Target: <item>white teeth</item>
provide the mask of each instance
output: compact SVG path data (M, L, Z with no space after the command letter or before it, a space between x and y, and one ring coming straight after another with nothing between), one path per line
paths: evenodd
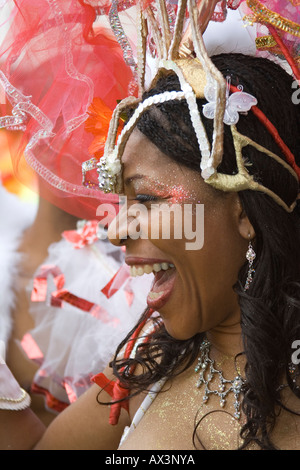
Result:
M146 274L150 274L151 273L153 269L151 265L145 265L144 267L144 271Z
M152 299L156 299L164 292L162 291L163 292L158 292L158 293L150 291L148 295L149 298Z
M137 270L137 275L140 276L144 274L144 271L142 267L138 267Z
M174 268L174 264L165 262L161 263L154 263L153 265L149 265L149 264L145 265L131 266L130 269L130 273L132 277L141 276L145 273L146 274L151 274L152 272L156 273L162 270L166 270L170 268Z
M131 276L135 277L137 275L137 271L135 267L136 266L131 266L130 268L130 272Z

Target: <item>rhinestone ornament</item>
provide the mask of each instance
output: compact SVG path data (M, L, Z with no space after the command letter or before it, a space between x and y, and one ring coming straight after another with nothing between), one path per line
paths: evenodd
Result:
M246 282L245 281L244 291L248 290L251 283L253 279L253 274L255 273L255 269L252 266L254 261L256 257L256 254L251 243L251 241L249 241L249 244L248 249L246 255L246 259L248 260L249 264Z
M225 408L227 397L230 393L233 393L235 398L234 405L234 413L233 415L235 419L239 420L241 415L240 408L241 404L240 397L244 383L243 379L239 374L232 380L228 380L223 377L223 372L215 368L214 361L209 357L210 347L210 342L206 338L202 343L200 349L200 355L198 359L198 362L195 368L195 372L200 374L196 386L199 388L204 385L204 390L203 403L207 403L211 395L217 395L220 400L220 407ZM218 379L218 386L215 390L211 388L212 382L216 376Z

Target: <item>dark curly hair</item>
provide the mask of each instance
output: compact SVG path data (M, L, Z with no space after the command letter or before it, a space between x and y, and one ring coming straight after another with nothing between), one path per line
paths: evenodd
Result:
M249 190L239 192L242 205L255 231L255 248L256 254L254 279L248 291L243 290L247 271L247 262L241 269L234 289L239 299L241 314L241 325L246 363L245 376L246 382L243 395L243 410L247 419L241 430L242 448L246 448L250 442L255 442L263 449L275 449L270 437L276 419L278 407L282 406L279 387L285 377L292 392L300 398L300 393L292 378L290 368L293 341L300 338L300 212L299 203L292 213L287 212L265 193ZM233 85L242 85L244 90L257 98L259 107L278 130L279 134L295 156L297 164L300 165L300 130L299 107L292 102L292 88L293 78L280 67L269 60L240 54L222 54L211 58L225 77L229 76ZM111 364L116 377L135 394L147 388L162 377L171 377L180 373L194 362L199 352L199 345L204 334L200 333L185 341L176 340L169 335L161 323L150 340L139 348L134 359L120 359L118 355L121 349L128 341L132 332L121 343ZM198 171L201 155L185 101L173 101L155 105L142 114L137 124L138 129L163 152L176 162ZM295 200L299 191L299 185L289 172L274 160L250 146L243 149L243 157L251 164L248 168L254 178L275 192L289 205ZM250 110L249 115L241 115L237 127L238 131L285 159L273 138ZM231 175L237 171L232 138L229 126L225 126L224 147L224 159L218 170ZM180 86L177 77L171 73L159 80L153 89L146 93L143 98L168 90L179 90ZM138 376L127 374L128 366L141 364L143 372ZM212 121L203 119L208 134L212 136ZM140 318L139 325L147 315L147 309ZM198 100L198 106L201 111L204 100ZM174 357L178 358L174 365Z

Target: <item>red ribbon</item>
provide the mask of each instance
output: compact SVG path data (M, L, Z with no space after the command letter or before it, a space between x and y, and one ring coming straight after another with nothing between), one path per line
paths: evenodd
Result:
M102 373L92 376L92 381L103 389L111 396L113 401L120 401L117 403L112 403L110 412L109 421L110 424L117 425L122 407L128 412L129 408L129 403L127 399L131 390L123 387L119 379L115 380L117 381L110 380ZM129 358L134 346L137 339L140 333L147 321L153 313L153 310L149 309L148 315L146 317L140 324L134 332L127 344L124 355L124 358ZM135 366L132 366L129 373L133 373ZM145 338L145 342L149 340L149 336ZM119 372L123 373L124 368Z
M115 317L110 316L104 308L96 304L75 295L63 288L65 281L65 277L57 266L53 265L42 265L39 272L35 278L33 284L33 289L31 295L31 300L34 302L41 302L46 300L47 290L48 276L52 274L57 290L51 293L51 298L50 302L51 306L61 308L65 302L78 308L90 314L105 323L112 323L114 327L119 323L119 319Z
M21 345L28 358L33 361L40 365L42 364L44 357L44 356L42 352L30 333L26 333L23 337L21 341Z
M270 134L274 139L276 143L281 150L285 156L289 165L290 165L297 175L300 182L300 168L295 161L295 157L291 151L282 139L279 134L277 129L260 109L256 106L252 106L251 110L254 114L264 126ZM232 92L237 92L241 91L236 87L230 84L230 88Z
M96 384L103 389L111 396L114 401L123 400L117 403L112 403L111 406L109 418L109 424L114 425L118 423L121 408L124 408L129 413L129 404L128 400L124 400L129 394L129 390L122 387L119 380L114 381L110 381L102 372L93 377L92 380Z
M282 52L290 66L296 79L297 79L299 83L300 80L300 72L299 68L291 54L286 46L283 41L281 37L274 26L268 24L268 28L271 34L279 46Z
M44 301L46 300L47 290L48 276L52 275L57 289L61 289L64 285L65 281L65 277L61 271L57 266L53 265L42 265L40 268L38 273L34 279L33 284L33 289L31 295L31 301L35 302Z
M98 230L98 221L88 221L86 223L81 231L76 230L66 231L63 232L62 235L66 240L73 244L75 249L79 249L87 245L92 244L99 239L97 234Z
M108 299L114 295L125 283L131 276L130 275L129 266L128 266L124 264L119 269L112 278L101 291ZM129 292L131 292L130 289Z

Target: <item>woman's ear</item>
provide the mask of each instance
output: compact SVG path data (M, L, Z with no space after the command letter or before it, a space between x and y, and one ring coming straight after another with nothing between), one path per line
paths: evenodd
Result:
M237 223L238 229L240 234L244 239L251 240L255 237L255 232L253 227L249 220L249 219L243 207L239 197L237 196L237 213L236 211Z

